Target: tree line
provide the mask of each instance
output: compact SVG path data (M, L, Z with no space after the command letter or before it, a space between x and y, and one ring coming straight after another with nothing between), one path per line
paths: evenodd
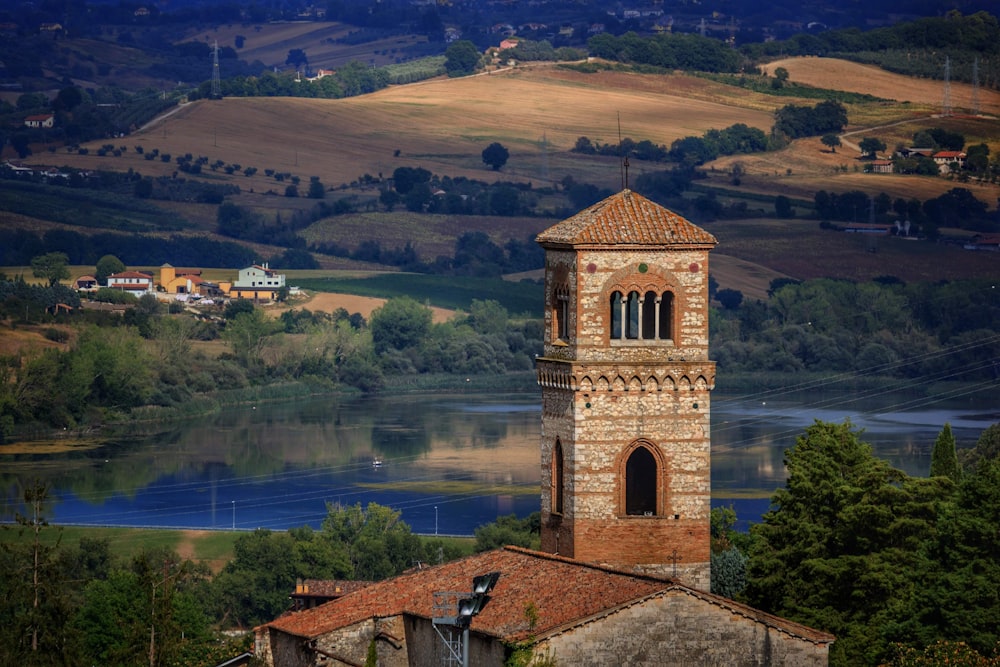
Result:
M48 287L33 286L20 279L0 281L0 314L12 327L34 323L48 324L54 336L68 327L75 331L71 343L36 354L0 357L0 439L35 428L87 428L125 419L141 408L150 416L170 417L197 401L209 410L215 394L267 384L303 383L320 391L343 389L373 392L380 390L388 377L423 374L495 375L532 369L532 357L541 350L541 325L536 321L513 321L498 302L473 300L467 312L443 323L433 323L430 308L408 297L391 299L367 319L341 309L332 314L298 309L287 311L275 321L247 300L231 300L223 310L195 318L176 303L167 308L152 294L137 298L110 291L130 305L122 315L97 310L55 311L53 303L79 306L77 293L55 283ZM228 352L216 358L198 351L192 341L220 339L227 343ZM70 337L59 333L62 343Z
M291 608L290 597L298 580L309 579L376 581L396 575L416 565L442 563L467 554L471 548L452 541L417 537L400 517L400 512L376 503L348 505L330 504L318 531L308 525L277 532L264 529L242 534L235 540L232 559L214 576L205 564L185 559L167 547L144 549L127 557L114 557L109 540L83 537L73 547L38 539L57 529L47 525L46 514L51 501L46 486L32 481L22 490L23 510L17 517L22 539L5 539L0 546L0 620L6 632L0 634L0 662L6 665L81 667L91 665L211 667L252 648L252 627L273 620ZM537 545L537 513L533 522L510 517L477 530L477 551L503 544ZM221 632L232 629L246 632L234 638Z
M1000 340L995 331L995 323L1000 315L1000 303L995 296L994 281L988 279L906 284L889 276L875 281L860 283L844 280L820 279L801 282L782 279L773 282L767 301L738 299L731 306L714 312L710 320L712 355L723 372L832 372L906 379L942 377L972 381L988 381L1000 376Z
M981 232L994 232L999 228L995 216L989 212L986 203L979 201L968 188L956 187L939 196L922 202L916 199L892 198L882 192L872 198L867 193L855 190L838 193L821 190L814 195L814 207L816 214L822 221L861 222L873 221L879 223L899 221L909 223L910 227L907 233L912 236L920 235L930 240L940 238L940 227L946 227Z
M872 666L995 665L1000 647L1000 606L996 594L1000 538L996 530L1000 492L1000 423L984 430L974 447L958 450L949 424L944 425L934 444L928 477L906 475L874 455L862 432L848 421L838 424L815 421L786 453L787 481L771 498L771 509L745 535L732 531L733 512L713 515L713 589L764 610L835 634L837 638L830 650L830 665Z

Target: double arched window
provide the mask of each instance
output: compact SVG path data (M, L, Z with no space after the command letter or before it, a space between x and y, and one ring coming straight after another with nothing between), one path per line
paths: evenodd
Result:
M673 293L667 291L660 293L650 290L644 293L634 290L627 293L617 290L611 293L609 308L611 325L610 336L611 340L673 340L673 319L674 298Z

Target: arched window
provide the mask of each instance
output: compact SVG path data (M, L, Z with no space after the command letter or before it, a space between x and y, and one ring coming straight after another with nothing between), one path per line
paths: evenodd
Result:
M611 296L610 301L610 306L611 338L617 340L623 338L622 323L622 292L618 291L614 291Z
M630 339L639 339L639 294L636 290L628 293L627 301L625 305L626 309L626 323L625 338Z
M553 313L555 338L566 342L569 338L569 291L567 287L562 285L557 285L555 291L555 301Z
M657 315L658 297L656 293L652 291L647 291L642 300L642 323L641 338L645 340L653 340L658 337L656 327L657 323Z
M625 511L627 515L655 515L657 511L657 481L658 473L656 460L652 453L645 447L640 446L636 448L628 458L625 468Z
M658 338L666 340L671 340L674 338L673 333L673 317L674 295L670 292L664 292L661 297L658 309Z
M552 513L562 514L564 510L564 469L563 452L560 440L557 438L553 451L552 472Z

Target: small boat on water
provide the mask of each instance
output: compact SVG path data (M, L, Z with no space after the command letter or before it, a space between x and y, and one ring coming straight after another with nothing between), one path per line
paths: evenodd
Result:
M372 467L375 468L381 468L384 464L384 460L380 457L374 457L372 461Z

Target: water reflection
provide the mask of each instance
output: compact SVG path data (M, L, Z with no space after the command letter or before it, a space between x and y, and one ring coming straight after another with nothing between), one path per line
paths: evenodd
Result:
M503 396L467 394L315 399L274 405L242 406L211 417L195 419L152 436L121 438L87 448L8 453L0 446L0 480L5 491L1 519L10 521L19 507L17 485L37 477L53 486L55 502L49 518L56 523L250 529L259 526L282 529L307 523L318 527L328 503L376 502L397 508L416 532L469 535L476 526L513 512L523 516L538 509L540 398L534 391ZM932 445L943 423L950 422L960 447L973 445L981 430L1000 420L997 408L986 395L933 402L890 393L875 397L832 397L814 393L788 398L713 397L712 413L712 479L714 504L734 504L742 520L758 520L772 492L784 483L784 452L814 419L839 422L847 418L863 429L876 454L911 475L927 475Z

